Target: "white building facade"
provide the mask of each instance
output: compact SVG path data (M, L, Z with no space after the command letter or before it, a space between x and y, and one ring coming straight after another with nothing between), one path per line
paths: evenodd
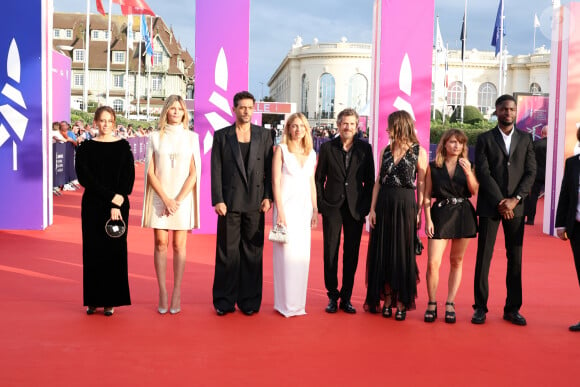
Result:
M333 124L339 111L347 107L355 108L360 115L367 115L371 91L372 45L364 43L350 43L343 37L339 43L320 43L315 39L313 43L304 45L301 38L297 37L288 53L269 80L270 96L274 101L296 103L298 110L306 114L312 126ZM451 50L447 52L447 66L444 55L433 52L432 91L432 105L438 110L450 115L454 109L464 104L478 107L485 116L489 116L494 110L494 103L498 95L500 76L498 59L493 51L479 51L475 49L465 53L465 64L461 63L461 50ZM524 93L548 93L549 87L550 52L541 46L533 54L513 56L507 55L507 69L501 78L505 83L501 89L503 94Z

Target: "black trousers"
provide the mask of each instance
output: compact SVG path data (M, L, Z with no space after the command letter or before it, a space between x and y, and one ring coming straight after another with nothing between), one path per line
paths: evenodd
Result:
M535 219L536 212L537 206L537 202L540 194L544 188L544 181L535 181L533 185L529 195L525 198L524 203L524 216L527 217L527 221L531 221L533 223Z
M575 224L573 233L569 240L570 242L573 254L576 271L578 280L580 285L580 222L576 222Z
M324 258L324 279L328 297L334 300L340 299L345 302L350 302L354 283L354 279L358 263L359 251L363 225L365 221L357 221L351 215L346 202L341 207L334 210L327 211L323 216L323 236ZM339 293L338 289L338 258L341 235L342 230L344 234L343 251L343 264L342 287Z
M501 222L504 233L507 262L506 284L507 290L507 296L504 308L505 313L518 312L522 304L522 278L521 274L522 264L522 250L524 230L524 216L516 217L510 220L504 219L498 216L497 218L485 217L479 216L479 229L477 255L474 282L474 296L475 300L474 309L483 309L487 312L487 304L489 291L488 276L499 224Z
M218 216L216 243L216 259L213 289L213 301L214 307L227 311L233 310L236 303L242 311L259 311L262 299L264 228L264 213L257 211L252 212L229 212L224 216Z

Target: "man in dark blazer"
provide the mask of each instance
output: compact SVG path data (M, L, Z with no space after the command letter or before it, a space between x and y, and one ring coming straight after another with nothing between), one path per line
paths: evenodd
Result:
M235 311L235 303L245 315L251 315L259 311L262 297L262 266L264 239L264 215L270 208L272 199L271 172L273 149L272 137L269 130L250 124L255 102L254 96L246 91L235 94L233 110L237 122L214 133L211 160L211 183L212 203L218 216L216 243L216 260L213 290L213 303L217 313L221 316Z
M545 171L546 161L547 141L548 127L546 124L541 131L541 138L533 142L534 147L537 169L535 180L529 195L524 202L525 225L534 225L538 198L544 189L545 181Z
M507 295L502 318L516 325L526 325L526 320L519 312L522 302L522 282L521 278L522 250L524 231L523 200L530 190L536 176L536 162L531 135L515 129L516 101L511 95L502 95L495 102L498 123L496 127L478 136L475 154L475 169L480 185L477 201L477 213L479 217L479 230L476 265L474 282L475 312L471 321L475 324L484 324L486 317L489 288L488 283L489 271L499 224L502 223L504 233L507 259L507 273L506 277Z
M358 258L363 225L370 208L374 183L374 165L371 145L356 138L359 116L355 110L349 108L340 112L337 118L339 137L325 143L321 146L315 176L318 205L318 209L323 219L324 276L329 302L325 312L334 313L338 310L338 300L340 297L340 308L347 313L357 313L351 302L351 298ZM339 293L337 272L341 230L344 231L342 288Z
M580 168L580 156L574 155L566 160L564 172L556 214L555 224L557 236L563 240L569 239L574 259L577 276L580 284L580 209L578 205L579 182ZM569 327L570 331L580 331L580 322ZM580 128L577 132L578 141L580 141Z

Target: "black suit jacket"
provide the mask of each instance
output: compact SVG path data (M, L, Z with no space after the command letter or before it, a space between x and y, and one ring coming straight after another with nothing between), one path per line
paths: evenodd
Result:
M363 141L355 139L352 146L352 155L348 171L346 171L343 158L341 138L338 137L321 145L315 178L317 192L318 210L323 216L328 210L340 208L346 199L350 213L355 220L363 220L370 210L375 174L371 145Z
M536 171L536 162L531 134L521 132L514 127L514 132L512 136L509 155L507 152L500 128L496 127L479 135L477 139L475 155L475 171L480 184L477 202L477 215L491 217L500 216L497 207L502 199L515 197L519 194L523 199L527 196L534 182ZM523 201L522 199L514 209L514 216L523 216Z
M547 138L545 137L534 142L534 147L537 167L536 180L537 182L544 183L545 179L546 154L547 150Z
M214 133L211 161L211 183L212 205L222 202L226 204L228 211L243 212L259 210L263 199L272 199L271 169L272 165L273 146L272 137L270 131L255 125L251 125L251 132L250 151L247 168L245 167L237 138L235 124Z
M565 227L567 233L570 238L573 238L573 232L576 221L576 214L578 202L579 172L580 174L580 156L576 155L567 159L565 163L565 168L561 186L560 194L556 214L555 227Z

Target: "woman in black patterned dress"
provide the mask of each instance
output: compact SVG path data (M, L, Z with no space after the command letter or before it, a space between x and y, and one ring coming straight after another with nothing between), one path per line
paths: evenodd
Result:
M448 283L448 292L445 308L445 323L455 323L456 319L454 300L461 281L462 271L462 261L469 242L469 238L475 238L477 231L477 223L475 211L469 199L472 195L476 194L479 185L467 156L467 136L461 131L457 129L450 129L443 134L436 151L435 161L431 162L427 168L424 200L425 216L425 232L429 238L428 245L428 262L426 278L429 300L428 305L424 318L424 322L433 322L437 317L437 308L436 295L439 279L439 270L443 254L450 239L452 243L450 253L450 269ZM436 198L436 202L432 203L432 198Z
M412 117L406 111L397 111L388 116L388 128L390 143L382 152L380 169L373 191L369 220L372 228L369 243L367 262L367 294L364 308L372 313L378 313L380 301L384 300L382 311L383 317L391 317L392 307L397 306L396 319L400 321L406 319L406 311L415 308L415 300L417 293L418 272L414 245L417 229L420 225L421 209L417 204L423 201L424 182L427 163L427 153L418 143Z

